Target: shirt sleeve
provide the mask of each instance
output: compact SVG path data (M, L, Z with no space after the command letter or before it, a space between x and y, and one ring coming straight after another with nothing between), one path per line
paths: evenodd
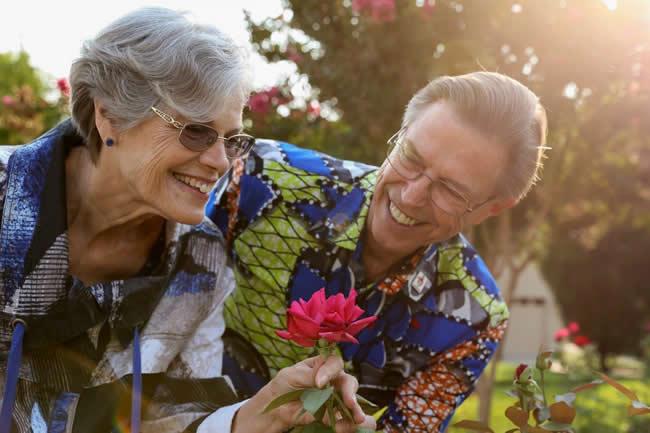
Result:
M239 408L249 400L244 400L244 401L228 406L219 409L207 417L198 427L196 433L230 433L232 428L232 422Z
M474 337L461 342L455 346L432 357L427 366L406 378L396 391L394 401L390 403L387 411L379 422L385 433L440 433L445 431L455 411L473 391L477 380L492 356L503 337L507 322L506 320L495 326L488 326ZM471 371L465 366L472 365Z

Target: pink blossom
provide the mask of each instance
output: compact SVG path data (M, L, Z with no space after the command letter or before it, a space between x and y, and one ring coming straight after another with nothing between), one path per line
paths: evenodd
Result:
M564 339L569 337L570 333L570 331L566 328L562 328L558 330L557 330L554 335L554 340L559 342L560 341Z
M320 116L321 109L318 101L312 101L308 104L307 109L307 113L312 115L316 117Z
M395 4L395 0L374 0L372 6L371 17L376 21L381 22L385 22L392 21L396 18Z
M251 95L248 102L251 112L265 114L270 110L271 106L269 95L265 92L259 92Z
M432 16L434 11L435 5L435 0L425 0L423 6L422 5L423 11L428 17Z
M361 12L372 5L374 3L373 0L353 0L352 5L352 10L356 12Z
M70 86L67 79L64 76L63 78L59 78L57 81L57 87L61 93L63 95L67 97L71 96L70 95Z
M299 63L302 59L302 55L293 47L289 47L287 50L287 59L295 63Z
M580 331L580 327L578 323L576 322L570 322L567 327L571 335L574 335Z
M2 98L2 104L8 107L15 105L15 100L12 96L8 95L4 95Z

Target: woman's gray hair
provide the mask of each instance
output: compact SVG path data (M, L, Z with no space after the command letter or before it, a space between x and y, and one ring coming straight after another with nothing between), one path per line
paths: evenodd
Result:
M545 149L547 130L547 117L538 97L529 89L518 81L502 74L490 72L474 72L467 75L438 77L415 94L408 104L403 119L403 126L409 125L431 105L439 101L448 101L462 120L486 136L506 146L509 160L504 173L497 187L499 196L521 199L539 179Z
M95 162L103 145L95 124L95 100L102 103L107 117L118 131L125 131L153 115L149 107L158 106L162 109L172 110L189 119L199 122L209 122L231 97L239 97L244 103L251 89L252 77L248 47L237 44L227 35L214 27L190 22L183 13L163 8L138 9L112 22L93 39L83 43L80 57L72 65L70 78L71 86L71 110L73 123L86 142Z

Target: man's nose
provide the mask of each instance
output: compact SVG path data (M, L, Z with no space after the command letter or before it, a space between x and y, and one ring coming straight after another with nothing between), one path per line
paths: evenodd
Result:
M416 179L407 181L406 182L402 190L402 203L416 207L423 206L429 199L431 184L430 180L426 176L421 176Z

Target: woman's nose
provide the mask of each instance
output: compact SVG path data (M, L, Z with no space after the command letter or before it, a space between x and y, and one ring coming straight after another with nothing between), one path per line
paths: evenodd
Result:
M201 163L217 171L221 175L226 172L229 167L230 163L226 156L225 148L223 138L219 138L217 142L201 153L199 160Z

